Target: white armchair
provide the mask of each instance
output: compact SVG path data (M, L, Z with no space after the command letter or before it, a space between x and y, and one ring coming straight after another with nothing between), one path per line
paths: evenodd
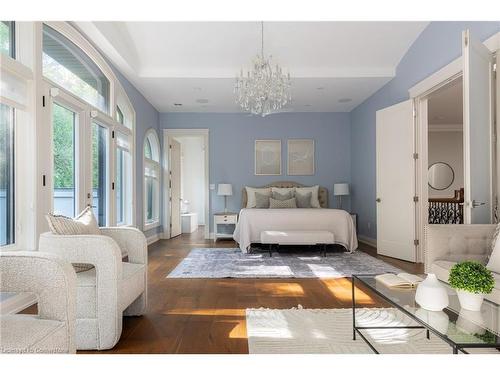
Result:
M33 293L37 296L38 308L38 315L12 314L0 316L0 353L75 353L76 285L76 276L73 267L68 263L51 254L46 254L39 252L18 251L16 252L0 252L0 292L28 292Z
M122 315L134 316L144 314L147 306L147 244L146 239L142 232L134 228L126 227L119 228L101 228L102 235L57 235L50 233L45 233L40 236L39 250L52 253L71 263L83 263L90 264L95 267L85 272L77 273L76 314L76 349L95 349L102 350L112 348L119 340L122 330ZM122 261L122 251L128 255L128 262Z

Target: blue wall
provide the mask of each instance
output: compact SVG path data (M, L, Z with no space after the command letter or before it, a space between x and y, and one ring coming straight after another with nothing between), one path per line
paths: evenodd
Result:
M264 118L242 114L202 113L160 113L160 128L209 128L210 166L210 184L227 183L233 184L233 196L228 198L228 208L232 211L238 212L241 206L241 189L245 186L260 186L275 181L283 180L294 181L308 185L318 184L329 189L330 208L336 205L333 199L332 191L334 182L351 182L350 119L349 113L284 113L271 115ZM311 138L315 140L316 163L314 176L287 176L287 138ZM255 139L282 139L282 176L254 176L254 143ZM210 198L210 213L223 210L225 200L211 191ZM345 200L344 208L349 208L349 201Z
M461 32L468 28L476 39L485 40L490 36L500 31L500 22L432 22L420 35L402 59L396 70L396 76L388 83L351 112L351 139L352 211L358 213L358 226L360 235L376 239L376 227L375 154L375 115L376 111L409 98L408 89L428 76L454 60L461 55ZM367 229L370 222L371 228Z

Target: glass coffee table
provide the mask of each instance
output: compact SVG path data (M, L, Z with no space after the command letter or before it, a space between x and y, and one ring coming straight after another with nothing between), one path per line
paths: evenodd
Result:
M442 283L449 295L449 305L443 311L435 312L423 309L415 301L415 295L416 289L390 288L379 282L375 279L375 274L368 275L352 275L352 282L353 340L356 340L359 335L375 353L379 353L362 332L368 329L424 329L429 340L432 333L450 345L452 354L460 352L468 354L467 349L474 348L500 348L500 305L484 300L480 313L461 309L456 292L447 283ZM361 287L373 293L401 312L408 316L416 324L401 326L360 326L356 324L356 289Z

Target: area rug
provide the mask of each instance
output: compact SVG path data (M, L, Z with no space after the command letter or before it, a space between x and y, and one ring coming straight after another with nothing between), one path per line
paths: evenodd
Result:
M246 309L246 320L249 349L249 354L372 354L373 352L359 335L356 341L352 340L352 309L295 309L283 310L261 309ZM377 329L363 331L371 344L382 354L452 354L452 348L431 332L430 339L426 339L426 333L424 329ZM416 324L397 309L389 308L364 308L356 310L356 320L358 325L365 326L385 326L390 327ZM496 349L468 349L473 353L483 353L500 354Z
M167 277L172 278L337 278L349 276L353 274L363 274L393 272L401 272L398 268L394 267L383 261L361 252L347 253L329 253L326 258L316 253L274 253L271 258L267 253L249 254L242 253L240 249L234 248L196 248L191 251Z

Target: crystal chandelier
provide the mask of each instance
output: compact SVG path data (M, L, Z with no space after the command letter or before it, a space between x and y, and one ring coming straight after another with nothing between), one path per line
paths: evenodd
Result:
M261 54L256 56L253 62L253 71L248 71L246 77L241 69L240 77L237 77L235 86L236 102L244 110L263 117L267 115L281 110L285 105L291 101L290 89L291 85L290 74L285 75L280 66L276 64L274 71L271 63L272 55L267 59L264 58L264 25L261 21Z

